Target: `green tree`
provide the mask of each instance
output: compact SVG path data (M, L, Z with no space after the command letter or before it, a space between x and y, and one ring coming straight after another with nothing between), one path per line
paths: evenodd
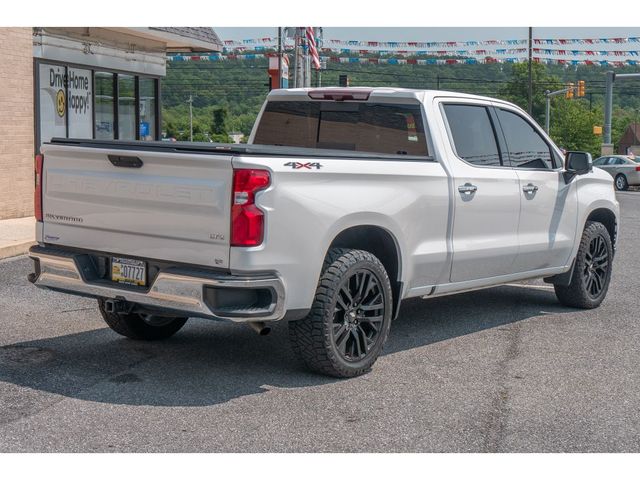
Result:
M227 133L226 126L228 114L228 109L225 107L218 107L213 109L212 133L218 135L226 135Z
M558 145L567 150L589 151L596 157L600 155L602 137L593 134L593 126L602 124L603 112L599 107L592 110L589 109L588 102L580 99L566 99L562 97L555 97L552 102L550 129L550 135Z
M532 63L532 70L533 99L532 108L532 115L537 122L542 124L544 122L545 106L545 90L553 91L562 88L562 82L557 76L549 74L545 65L537 63ZM528 63L521 63L512 65L511 78L504 86L499 89L499 93L500 97L512 102L527 110L528 106Z

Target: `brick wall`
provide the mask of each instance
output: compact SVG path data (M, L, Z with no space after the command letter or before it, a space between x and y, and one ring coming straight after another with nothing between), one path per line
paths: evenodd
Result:
M33 157L34 153L33 80L32 28L0 28L0 219L24 217L33 215Z

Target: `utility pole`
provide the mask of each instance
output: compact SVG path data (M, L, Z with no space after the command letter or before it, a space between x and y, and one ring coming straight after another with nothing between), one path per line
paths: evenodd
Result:
M282 77L282 27L278 27L278 36L277 34L278 40L278 74L279 82L278 86L280 90L283 86Z
M192 110L193 98L191 94L190 94L188 102L189 104L190 125L190 142L193 142L193 114Z
M532 72L532 27L529 27L528 32L528 112L530 116L532 114L533 100Z
M298 35L299 31L299 27L295 27L294 42L294 67L293 84L293 88L297 88L299 86L298 81L299 74L298 70L299 50L299 37Z

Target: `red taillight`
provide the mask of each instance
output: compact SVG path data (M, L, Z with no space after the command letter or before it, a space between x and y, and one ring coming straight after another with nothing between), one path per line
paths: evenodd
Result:
M636 166L635 169L635 171L640 171L640 166Z
M313 99L320 100L332 100L336 101L353 100L365 101L369 99L370 94L372 93L372 89L350 88L340 89L331 88L327 89L316 89L308 91L308 96Z
M42 187L43 180L42 176L43 170L43 164L44 156L41 154L37 154L35 157L35 179L34 202L34 214L37 221L43 221L42 204L42 193L43 185Z
M255 194L269 185L271 176L267 170L249 169L234 169L231 216L231 246L256 246L262 244L264 231L264 214L255 204Z

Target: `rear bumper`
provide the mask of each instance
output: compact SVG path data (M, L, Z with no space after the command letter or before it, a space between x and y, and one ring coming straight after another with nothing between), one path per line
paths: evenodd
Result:
M172 267L161 270L155 277L148 288L128 286L97 278L91 272L91 263L80 253L39 246L33 246L28 253L35 263L35 272L29 275L29 280L38 287L84 296L124 301L150 311L174 312L180 315L241 322L274 321L284 318L284 285L276 274L242 276L216 273L194 268Z

